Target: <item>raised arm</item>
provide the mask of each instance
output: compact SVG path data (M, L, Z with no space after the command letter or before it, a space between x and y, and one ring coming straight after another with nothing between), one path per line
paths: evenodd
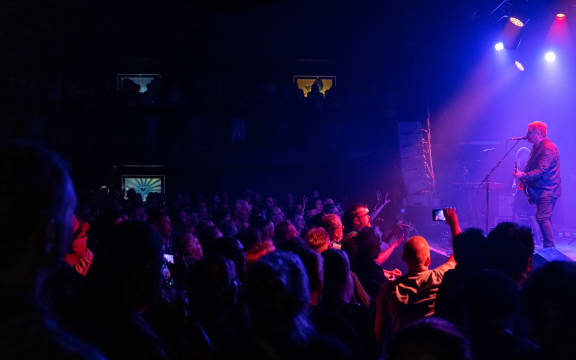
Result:
M446 219L446 223L449 225L451 232L452 238L461 233L462 231L460 227L458 218L456 212L455 208L451 207L453 208L448 208L444 209Z
M446 220L446 222L449 226L451 231L452 239L454 239L457 235L461 233L462 231L460 227L458 218L456 212L455 208L451 207L453 208L448 208L444 209ZM455 263L454 254L452 254L449 259L447 263Z
M379 254L376 260L376 263L381 266L391 255L396 248L401 245L405 238L404 230L406 229L407 225L399 224L394 227L394 228L388 235L384 240L386 242L390 244L387 249L386 249Z

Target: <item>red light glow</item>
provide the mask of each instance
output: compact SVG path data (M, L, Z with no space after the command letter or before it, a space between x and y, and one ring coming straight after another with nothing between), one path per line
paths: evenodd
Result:
M564 13L558 13L556 16L557 19L560 20L564 20L566 16Z

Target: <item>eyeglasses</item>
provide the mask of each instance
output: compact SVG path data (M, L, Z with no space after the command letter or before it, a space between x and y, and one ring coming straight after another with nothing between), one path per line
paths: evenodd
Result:
M366 217L369 216L369 213L366 213L362 215L357 215L356 214L355 219L361 219Z

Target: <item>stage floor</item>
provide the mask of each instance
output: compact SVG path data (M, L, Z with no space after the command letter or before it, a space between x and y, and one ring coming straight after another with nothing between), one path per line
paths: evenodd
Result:
M558 240L556 240L556 249L571 259L572 261L576 261L576 239L569 239L561 238ZM441 255L445 256L449 256L451 253L451 249L448 248L446 242L439 243L437 242L430 242L430 246L431 250ZM540 244L536 244L535 249L536 250L542 249L542 246Z

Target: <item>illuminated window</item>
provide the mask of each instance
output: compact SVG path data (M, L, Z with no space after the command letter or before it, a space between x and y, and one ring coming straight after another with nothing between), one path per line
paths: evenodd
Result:
M308 97L309 92L312 91L312 87L317 84L321 93L325 96L327 91L336 85L336 76L303 76L297 75L293 77L294 82L298 85L298 88L302 90L304 94L304 97Z
M128 80L139 86L139 92L144 93L148 90L147 86L151 84L154 79L160 79L162 75L158 74L117 74L117 90L121 89L125 86L126 80Z
M127 191L131 189L135 190L139 194L141 195L143 200L145 201L150 193L164 193L165 189L165 180L163 175L152 176L146 175L123 175L122 178L122 187L124 194L124 196L127 200Z

